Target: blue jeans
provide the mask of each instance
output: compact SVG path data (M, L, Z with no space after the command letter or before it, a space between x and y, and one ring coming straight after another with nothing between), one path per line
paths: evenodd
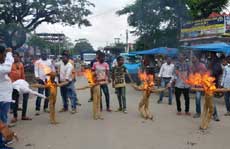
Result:
M120 88L116 88L116 92L119 104L119 109L124 110L126 110L126 88L124 87L118 87Z
M106 102L106 106L107 110L110 109L110 100L109 89L107 84L104 84L100 85L101 92L102 90L105 96ZM101 104L101 109L103 109L102 105L102 101ZM102 97L102 92L101 95Z
M61 91L62 100L63 104L63 108L66 110L68 110L68 98L70 99L71 103L71 107L72 109L76 109L77 107L77 96L74 85L75 82L73 81L68 84L68 85L61 87L60 91Z
M9 102L0 102L0 120L5 124L7 124L8 118L8 116L7 115L10 108L10 104L12 103ZM2 136L0 133L0 147L4 146L4 141Z
M225 103L227 111L228 112L230 112L230 92L226 92L224 95Z
M197 91L196 93L195 100L196 108L196 112L197 114L201 114L201 100L202 92Z
M161 81L161 87L164 88L165 88L168 83L170 82L171 78L162 78ZM169 100L168 98L169 102L168 100L169 104L172 104L172 87L170 87L169 89L168 87L169 96ZM159 97L159 101L162 101L164 96L164 92L161 92Z
M49 95L49 90L47 89L42 88L38 88L38 93L43 94L44 94L44 90L45 92L45 96L48 97ZM41 103L41 97L37 97L36 102L36 111L40 111ZM44 105L43 109L47 109L48 107L49 100L47 99L45 99L44 104ZM43 85L46 83L42 80L38 80L38 83Z
M196 104L196 112L197 114L201 114L201 102L202 92L197 91L196 94L195 100ZM218 117L217 106L216 108L216 104L214 101L214 111L213 116L214 116Z

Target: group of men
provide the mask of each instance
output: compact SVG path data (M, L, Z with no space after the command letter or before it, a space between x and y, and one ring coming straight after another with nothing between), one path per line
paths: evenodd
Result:
M22 112L21 120L32 120L31 118L26 116L27 107L29 96L28 92L21 93L18 89L12 85L19 80L26 80L25 76L24 67L20 60L20 55L16 52L12 53L12 49L5 49L4 47L0 47L0 119L0 123L7 125L8 121L7 115L10 108L12 109L13 115L12 123L16 123L18 119L18 113L19 95L22 94L23 97ZM169 97L168 104L172 106L173 92L174 89L177 109L177 115L182 115L181 103L180 98L182 93L184 95L185 105L185 115L190 116L190 96L189 98L190 86L185 81L191 73L198 73L203 74L209 72L216 78L215 71L206 67L196 56L192 56L192 65L185 61L185 57L183 54L179 54L178 59L174 64L169 56L163 65L162 65L158 76L161 80L161 87L168 87ZM63 51L62 58L60 62L55 63L48 59L46 53L42 54L40 59L35 62L34 71L35 77L37 82L42 85L46 84L47 78L46 70L47 68L53 72L57 72L58 76L56 81L60 82L70 82L60 88L63 106L60 112L67 112L69 109L69 98L71 105L71 113L74 114L77 112L78 101L75 86L76 78L76 73L74 67L74 62L70 59L70 55L68 51ZM118 99L119 107L117 111L121 111L127 113L126 101L125 76L128 72L124 66L124 60L120 55L117 59L117 63L113 66L111 78L109 64L105 62L105 53L98 51L96 54L96 59L91 64L91 69L96 73L96 79L100 86L100 90L104 93L106 101L106 110L111 113L110 104L110 97L108 84L111 82L116 91ZM226 62L223 67L223 74L221 86L225 88L230 88L230 57L226 57ZM196 113L193 118L199 118L201 114L201 99L202 93L198 91L196 93ZM227 112L224 116L230 116L230 92L225 92L225 100ZM41 105L41 96L38 96L36 100L36 116L40 115ZM45 96L49 97L49 89L39 88L37 93L43 94L45 91ZM49 112L48 107L49 100L45 97L43 109L44 112ZM4 139L0 132L0 147L6 147ZM213 114L214 120L219 121L216 106ZM163 91L159 97L158 104L162 103L164 95ZM101 111L103 108L101 103L101 105Z
M42 88L38 88L38 94L29 89L29 85L26 81L23 63L20 60L20 55L16 52L12 52L12 49L10 48L5 49L4 47L0 46L0 105L0 123L2 123L7 127L9 123L8 113L11 108L13 115L13 119L11 119L11 124L15 124L18 120L18 114L19 98L21 93L23 97L22 108L22 113L21 120L32 120L31 118L26 116L28 100L29 98L29 93L33 93L38 96L36 100L36 115L40 115L41 105L41 98L44 97L45 99L43 108L44 112L48 112L48 105L49 101L48 98L49 94L49 90ZM71 105L71 113L73 114L77 112L77 97L74 84L75 84L75 77L74 64L70 58L68 51L64 51L62 55L62 59L59 63L54 63L49 59L47 58L47 54L45 53L42 54L40 59L35 62L34 70L36 81L40 84L44 85L46 83L47 79L46 69L48 69L52 72L58 72L58 78L57 76L59 82L63 82L67 81L70 82L66 85L61 87L61 94L63 103L63 107L59 112L64 112L68 111L69 106L68 105L68 99L70 99ZM7 143L4 139L0 133L0 148L8 148L4 145ZM41 95L45 92L45 96Z
M216 87L219 87L230 88L230 56L223 60L227 61L221 65L222 64L217 63L217 61L214 63L210 63L210 67L207 68L205 64L201 62L197 56L193 56L191 61L191 65L187 62L185 61L185 57L183 54L179 54L178 59L178 60L173 63L171 58L169 57L167 58L165 63L161 65L160 71L158 75L158 77L161 81L161 87L167 87L168 89L169 97L168 104L172 106L173 90L174 90L175 94L177 109L177 115L182 115L181 103L180 98L182 93L184 95L185 105L185 115L191 116L190 109L190 97L189 95L191 86L188 85L185 80L187 80L190 74L194 74L197 73L201 74L210 73L216 79L215 84L216 82ZM195 100L196 112L194 116L193 117L198 119L201 115L201 102L202 92L198 91L196 93ZM230 116L230 93L226 91L225 96L225 100L227 112L224 116ZM220 121L217 111L216 105L214 105L214 109L213 118L216 121ZM158 103L161 104L164 96L164 93L162 92L159 97ZM219 79L223 80L221 81L221 85L220 86L218 82ZM220 73L216 73L221 69L222 70L223 69ZM221 72L222 74L223 74L221 79L220 77ZM200 87L198 86L194 86L198 88ZM212 68L215 67L217 68Z

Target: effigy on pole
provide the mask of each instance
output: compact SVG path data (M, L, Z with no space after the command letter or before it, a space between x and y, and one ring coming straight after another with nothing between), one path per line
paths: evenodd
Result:
M208 128L213 114L214 110L213 98L214 92L225 92L230 91L230 89L226 89L216 88L214 81L215 81L215 78L210 76L210 74L208 73L202 74L197 73L189 75L188 81L187 79L186 81L187 83L194 86L200 86L197 88L191 88L191 90L196 91L202 91L205 93L204 100L204 104L203 108L204 108L202 113L201 120L200 129L205 130Z
M141 80L142 84L141 86L137 86L133 84L134 89L138 91L142 91L143 93L142 97L140 103L139 101L138 109L141 115L144 119L148 119L153 120L153 116L149 109L149 100L151 93L156 93L161 92L165 90L165 88L159 89L155 89L154 86L154 78L152 74L148 74L145 72L143 73L139 72L139 79Z
M100 105L101 99L100 90L100 86L97 82L96 78L96 74L89 69L85 69L87 70L84 70L84 75L88 81L88 84L90 85L83 87L77 88L77 90L84 90L90 88L92 89L93 97L93 119L95 120L99 120L97 119L103 120L102 116L101 115Z

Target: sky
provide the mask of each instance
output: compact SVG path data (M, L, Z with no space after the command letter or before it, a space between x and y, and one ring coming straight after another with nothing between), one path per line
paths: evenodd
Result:
M126 32L127 28L131 32L132 28L128 26L127 20L127 16L119 16L115 14L116 11L121 9L130 4L134 3L135 0L88 0L96 5L95 6L95 7L91 9L93 13L90 17L89 15L89 21L91 22L92 26L88 27L84 27L84 26L80 28L79 29L77 25L71 27L69 26L63 26L60 24L50 24L44 23L39 26L36 30L36 33L45 33L43 32L52 33L63 33L68 37L70 38L72 42L80 38L84 38L88 39L93 46L95 50L99 47L103 47L109 44L114 42L114 38L121 38L121 41L124 42L126 41ZM133 35L129 34L129 43L133 43L136 39Z

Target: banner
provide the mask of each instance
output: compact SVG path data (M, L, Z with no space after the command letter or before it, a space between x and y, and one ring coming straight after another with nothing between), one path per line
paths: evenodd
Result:
M189 39L202 37L206 37L216 35L221 35L225 34L226 28L226 23L225 18L224 16L220 16L218 17L207 19L199 20L188 22L182 25L181 34L181 40L185 39ZM230 32L230 21L229 23L229 34Z

